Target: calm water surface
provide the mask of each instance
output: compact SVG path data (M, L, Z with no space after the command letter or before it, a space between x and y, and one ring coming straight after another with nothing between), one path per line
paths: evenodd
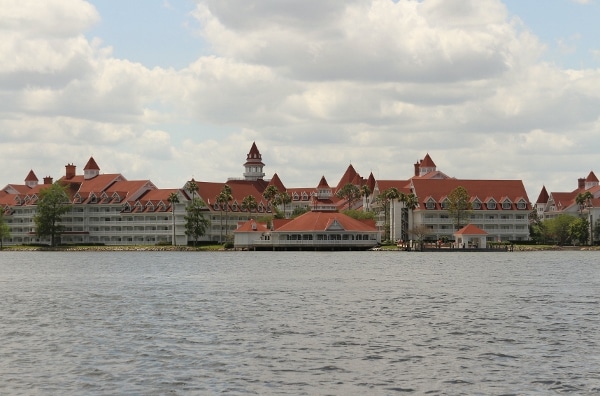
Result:
M99 395L122 394L338 394L483 394L600 394L600 252L480 253L348 252L337 253L247 252L192 253L188 252L0 252L0 394L74 394Z

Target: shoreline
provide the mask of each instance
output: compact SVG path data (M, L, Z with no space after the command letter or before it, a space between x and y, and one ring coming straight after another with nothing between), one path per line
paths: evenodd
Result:
M111 246L66 246L56 247L34 246L4 246L0 253L4 251L17 252L23 251L26 252L36 251L55 252L95 252L133 251L190 252L201 252L248 251L247 249L239 249L231 248L227 249L220 245L196 246L145 246L141 245L131 246L121 246L113 245ZM545 245L541 246L521 245L514 245L513 252L557 251L600 251L600 246L555 246ZM372 249L369 251L386 252L404 252L406 250L390 246L383 246L376 249ZM433 252L456 252L461 250L455 250L437 249ZM469 250L469 252L477 253L477 250ZM507 253L503 250L498 250L498 252ZM489 250L483 250L480 252L489 252Z

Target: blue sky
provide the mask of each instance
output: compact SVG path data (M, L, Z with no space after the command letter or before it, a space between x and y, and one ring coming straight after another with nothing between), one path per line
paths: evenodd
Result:
M67 162L83 166L92 154L104 173L123 173L128 179L149 179L162 188L180 187L192 176L199 180L218 181L241 176L246 153L255 140L262 153L268 179L276 172L287 186L294 187L316 186L322 175L335 184L350 162L364 178L371 172L380 179L405 179L411 176L413 163L429 153L442 171L457 178L522 179L533 201L544 184L551 192L575 189L577 179L599 169L597 147L600 142L600 24L599 0L288 0L129 0L125 1L83 0L24 0L5 3L0 28L0 99L5 105L0 111L0 185L20 182L32 168L40 178L47 175L60 177Z
M102 20L87 33L89 38L98 37L113 48L114 56L140 62L149 67L155 66L181 68L185 67L200 56L211 52L199 33L199 23L190 15L195 8L195 2L191 0L170 1L162 0L129 0L120 2L118 8L114 3L101 0L90 1L100 13ZM522 20L525 28L531 30L548 48L543 58L566 67L598 67L600 63L600 54L593 55L593 51L598 51L598 38L600 34L600 8L597 2L581 3L571 0L503 0L510 14Z

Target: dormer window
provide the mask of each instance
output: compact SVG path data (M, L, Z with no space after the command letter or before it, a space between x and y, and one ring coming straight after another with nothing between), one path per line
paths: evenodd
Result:
M481 206L481 201L479 201L478 199L472 202L472 207L474 210L478 210L481 209L482 205Z
M294 192L292 195L292 199L295 201L298 201L299 200L299 196L297 192Z
M522 199L517 203L517 207L519 210L523 210L526 209L527 205L526 201Z
M487 208L491 210L495 210L496 208L496 201L492 200L491 200L487 202Z
M502 208L503 210L507 210L511 209L512 205L512 203L508 199L502 202Z
M435 201L434 200L430 198L426 203L426 209L430 210L435 209L436 205Z
M446 198L442 201L441 205L442 209L447 210L450 204L449 200L450 199Z

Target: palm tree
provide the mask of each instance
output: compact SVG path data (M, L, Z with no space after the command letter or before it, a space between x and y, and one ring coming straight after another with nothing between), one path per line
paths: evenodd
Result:
M263 196L267 202L268 205L271 206L272 202L279 192L277 188L273 185L269 185L265 190L264 189ZM272 207L271 211L274 212Z
M199 187L193 177L190 181L188 181L184 187L185 191L191 194L191 195L192 202L195 196L195 194L197 194L199 190Z
M390 215L391 237L393 239L395 239L395 213L394 202L395 200L400 198L401 197L401 193L399 191L396 187L391 187L385 191L387 197L390 202ZM392 217L392 211L394 211L394 215Z
M175 221L175 204L180 202L178 194L175 192L171 192L173 193L170 193L167 200L171 205L172 212L173 230L173 236L172 245L176 246L176 242Z
M591 206L591 202L593 198L593 196L590 191L587 191L583 193L578 193L575 199L575 201L579 207L580 215L582 215L584 209Z
M291 196L286 192L284 191L278 194L278 197L280 202L283 206L283 213L285 219L286 217L286 205L292 202Z
M247 210L251 214L252 210L256 210L258 206L258 204L255 197L251 195L249 195L243 198L241 206L243 210Z
M415 226L414 221L414 211L418 206L418 200L417 196L413 193L404 196L404 203L406 207L411 213L411 220L412 228L416 227Z
M221 199L223 203L225 206L225 218L226 224L225 228L226 234L226 240L228 236L228 208L229 204L233 199L232 191L230 186L229 185L225 184L222 189L220 193Z
M371 191L367 184L361 186L360 191L361 196L365 198L366 206L366 210L369 210L369 205L368 198L371 194Z

